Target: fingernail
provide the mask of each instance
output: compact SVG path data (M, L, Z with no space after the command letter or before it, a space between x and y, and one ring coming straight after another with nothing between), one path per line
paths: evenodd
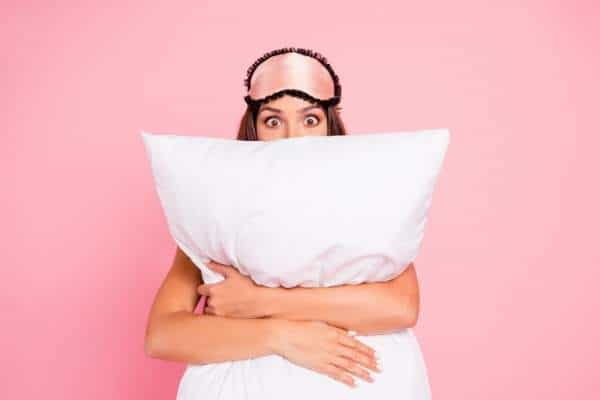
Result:
M357 332L353 330L349 330L347 333L349 334L347 335L354 336L358 333Z

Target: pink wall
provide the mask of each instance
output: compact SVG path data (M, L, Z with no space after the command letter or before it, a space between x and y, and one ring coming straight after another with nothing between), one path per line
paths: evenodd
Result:
M597 282L600 278L598 192L600 27L597 2L509 1L486 6L477 1L434 2L300 3L262 2L260 9L253 3L216 1L153 2L63 2L61 7L42 2L3 2L0 41L2 45L0 162L2 181L8 184L1 197L3 276L1 281L2 331L1 398L27 399L122 399L173 398L184 365L146 358L143 353L143 334L150 303L173 257L174 245L167 232L139 135L140 130L233 136L244 107L242 81L247 67L265 51L284 46L308 47L323 52L337 70L343 87L343 112L350 131L359 132L449 127L453 137L437 190L423 248L416 263L422 292L422 310L416 331L427 361L434 399L598 399L597 367L600 360Z

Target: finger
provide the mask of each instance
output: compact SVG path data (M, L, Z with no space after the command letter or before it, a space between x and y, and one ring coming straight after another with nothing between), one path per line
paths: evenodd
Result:
M340 344L336 347L335 352L337 356L343 356L357 364L359 364L376 372L380 372L377 361L372 357L354 348L353 348Z
M349 372L350 372L364 380L368 382L373 382L373 379L369 373L369 372L362 368L353 360L349 358L345 357L341 355L335 355L331 363L340 367Z
M211 294L211 288L213 284L202 284L197 286L197 293L201 295L210 296Z
M358 350L364 353L373 358L375 358L375 350L371 347L365 344L359 340L346 334L347 335L340 335L337 341L344 345Z
M230 267L228 267L219 263L214 262L210 261L207 265L210 269L226 277L229 276L230 271L229 270Z
M331 363L327 363L322 369L323 373L330 377L347 385L352 388L356 387L355 381L352 376L347 373L341 368Z

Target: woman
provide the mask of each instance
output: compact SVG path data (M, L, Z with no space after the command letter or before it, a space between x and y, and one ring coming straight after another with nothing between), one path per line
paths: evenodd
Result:
M389 281L332 287L304 288L272 288L258 285L231 266L210 262L206 266L226 277L222 282L205 285L200 271L178 247L172 265L157 294L150 313L146 332L145 351L150 357L189 363L178 389L177 399L259 398L258 394L273 397L295 394L302 398L309 396L308 387L322 394L327 383L314 375L325 376L330 383L338 381L356 389L356 376L364 381L364 385L378 385L377 379L386 375L380 370L389 362L393 369L386 377L386 393L395 398L414 399L430 399L427 375L418 344L411 328L416 324L419 310L419 291L414 265L410 265L401 275ZM248 69L245 84L248 90L245 100L248 106L240 124L237 139L266 141L309 135L345 135L346 131L339 114L341 90L338 78L325 58L315 51L299 48L282 48L264 54ZM206 300L202 314L193 313L201 297ZM299 369L311 372L301 378Z

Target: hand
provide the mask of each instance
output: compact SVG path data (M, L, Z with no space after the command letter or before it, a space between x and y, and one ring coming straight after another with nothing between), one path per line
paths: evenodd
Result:
M322 321L312 320L305 320L299 321L281 319L275 320L278 325L274 334L273 345L274 351L295 364L320 372L354 388L355 382L350 373L370 382L374 381L368 372L360 366L369 368L376 372L381 372L378 368L374 349L351 336L347 330L334 326Z
M252 279L247 276L241 274L235 267L218 263L211 260L206 264L208 268L224 276L225 280L212 284L202 284L197 287L198 294L208 296L205 304L204 313L214 315L235 318L259 318L265 315L261 309L259 300L264 288L254 283Z

